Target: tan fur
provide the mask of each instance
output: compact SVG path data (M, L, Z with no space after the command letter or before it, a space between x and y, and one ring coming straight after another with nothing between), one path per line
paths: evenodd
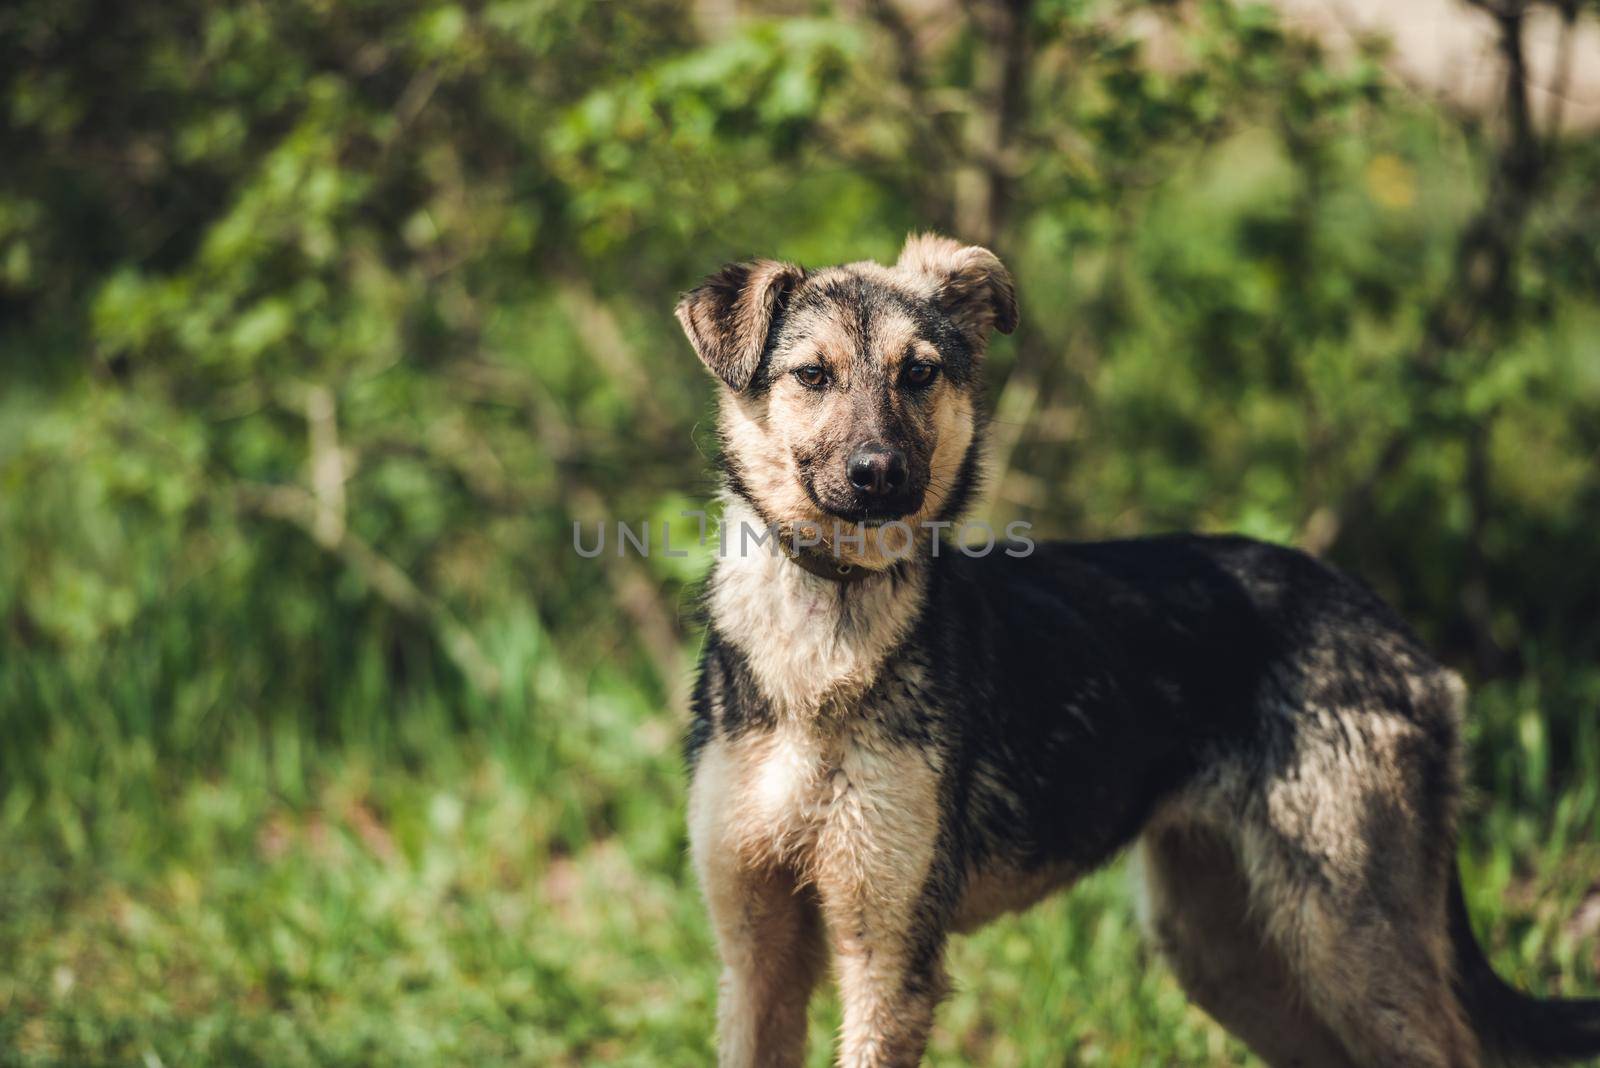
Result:
M819 829L813 869L832 942L844 1022L840 1038L839 1062L861 1068L918 1063L941 989L934 985L912 993L905 988L911 977L906 942L913 920L912 911L930 869L937 835L937 768L930 767L923 752L877 738L870 727L848 728L838 751L838 762L829 775L829 813Z
M718 1006L719 1059L723 1066L790 1068L804 1063L807 1002L827 957L815 901L804 894L792 871L775 862L775 854L759 849L760 824L726 808L727 801L749 787L751 763L719 746L707 750L690 792L689 814L692 856L708 907L723 966Z
M934 416L937 442L930 468L928 499L913 521L917 526L940 515L975 433L975 420L972 400L968 395L952 391L938 398Z
M939 301L951 310L958 326L973 336L984 337L991 328L1008 334L1019 324L1014 287L1009 273L993 252L978 246L968 246L934 233L909 236L896 265L898 269L919 279ZM973 300L973 296L980 293L989 299Z

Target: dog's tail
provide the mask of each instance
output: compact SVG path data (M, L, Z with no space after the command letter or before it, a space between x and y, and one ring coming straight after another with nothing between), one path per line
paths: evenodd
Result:
M1449 903L1449 925L1455 958L1457 994L1480 1041L1490 1051L1511 1062L1522 1064L1549 1064L1600 1057L1600 999L1540 999L1521 992L1497 976L1473 933L1458 871L1452 874Z

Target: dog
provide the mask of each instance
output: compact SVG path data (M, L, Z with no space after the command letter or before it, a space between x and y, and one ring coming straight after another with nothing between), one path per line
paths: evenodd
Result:
M1300 552L1239 537L1181 535L1087 544L1046 543L973 554L937 544L970 503L982 473L984 430L980 385L988 337L1019 325L1013 279L994 253L937 235L912 235L892 268L868 261L813 271L768 259L726 266L683 297L675 313L699 358L719 382L724 547L705 586L706 630L688 736L690 849L722 961L717 1042L722 1066L788 1066L804 1062L808 997L831 960L843 1011L836 1063L853 1068L918 1064L947 981L941 959L950 936L1034 903L1134 846L1141 862L1149 932L1191 998L1271 1065L1471 1068L1490 1058L1553 1060L1600 1055L1600 1001L1532 999L1498 979L1472 935L1454 860L1464 686L1365 585Z

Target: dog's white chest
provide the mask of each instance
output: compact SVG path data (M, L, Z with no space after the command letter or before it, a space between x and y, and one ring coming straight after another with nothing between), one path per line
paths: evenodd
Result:
M884 863L905 874L925 872L939 824L936 762L920 749L889 741L868 728L847 729L834 736L821 737L798 726L781 726L773 730L714 741L702 755L695 779L692 812L696 834L720 840L754 866L778 861L806 874L823 869L865 870Z
M749 764L738 802L749 811L753 823L770 829L768 833L774 838L789 834L823 817L831 801L832 785L836 770L817 741L798 730L780 728L762 743L752 744L747 757Z
M825 741L798 728L780 727L764 739L753 740L744 754L735 754L746 762L740 787L732 792L729 799L742 827L740 836L750 853L780 855L797 859L812 850L820 833L840 812L842 808L858 801L861 793L873 791L875 776L861 774L861 763L853 740ZM857 772L854 781L847 767Z

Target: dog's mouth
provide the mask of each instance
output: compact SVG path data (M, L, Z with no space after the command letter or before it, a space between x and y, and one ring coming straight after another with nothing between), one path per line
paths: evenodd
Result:
M833 518L851 525L862 525L870 528L877 527L908 518L916 512L916 507L876 503L870 506L860 507L837 507L823 506L823 511Z
M851 526L878 527L908 518L917 513L923 504L924 492L921 487L885 497L873 498L855 494L836 497L819 491L807 480L803 480L806 493L817 509L832 519Z

